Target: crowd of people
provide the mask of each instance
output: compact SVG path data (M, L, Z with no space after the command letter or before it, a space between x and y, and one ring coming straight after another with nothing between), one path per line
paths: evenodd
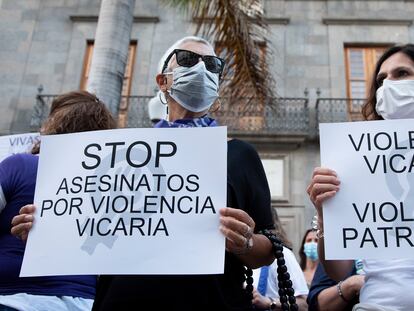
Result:
M225 238L225 266L223 274L207 275L91 275L24 278L19 277L27 237L33 225L36 206L33 205L40 143L34 146L31 154L18 154L10 156L0 163L0 311L89 310L97 311L143 309L164 310L358 310L409 310L414 307L414 299L409 295L413 260L406 259L390 260L325 260L322 203L334 196L340 190L340 177L331 168L315 168L307 192L317 215L316 230L306 230L298 254L300 263L290 248L291 244L271 206L271 197L264 169L257 152L249 143L229 138L227 144L227 204L220 209L220 230ZM158 72L155 79L159 88L157 99L169 108L165 119L156 120L155 128L176 128L213 127L219 124L209 116L209 111L216 108L221 76L225 65L223 60L215 55L213 46L206 40L196 37L185 37L171 46L161 58ZM367 120L414 118L414 47L409 45L391 47L377 62L369 97L363 109L363 116ZM48 117L40 130L42 135L61 134L117 128L116 123L104 104L94 95L80 91L63 94L54 100Z

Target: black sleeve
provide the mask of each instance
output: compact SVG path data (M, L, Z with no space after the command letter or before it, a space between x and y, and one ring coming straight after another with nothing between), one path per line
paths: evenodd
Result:
M307 302L309 307L308 311L318 311L318 303L317 301L319 293L324 290L337 284L337 282L331 279L326 273L321 263L319 263L314 275L308 295ZM348 277L356 273L354 268Z
M239 140L231 140L228 145L228 203L230 207L239 208L247 212L253 219L256 225L256 231L264 229L273 229L274 227L271 209L271 198L268 183L262 163L256 150L251 145Z

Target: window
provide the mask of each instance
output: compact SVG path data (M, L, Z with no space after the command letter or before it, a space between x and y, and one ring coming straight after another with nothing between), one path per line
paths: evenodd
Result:
M131 85L133 74L133 70L136 51L137 43L136 41L131 41L129 48L129 51L127 63L124 75L124 78L122 90L122 96L129 96L130 94ZM90 69L92 58L94 46L94 41L87 41L87 45L85 53L83 68L80 87L81 90L85 90L87 85Z
M262 163L264 168L265 173L268 181L272 201L283 202L288 202L290 198L290 187L289 156L286 154L261 154Z
M122 90L122 97L120 105L120 109L118 117L118 123L119 127L125 127L127 119L127 112L129 103L127 98L130 94L133 75L133 71L137 45L137 41L131 41L129 48L127 64L125 69ZM84 59L83 69L82 74L80 86L80 90L86 90L89 75L93 52L94 46L94 41L90 40L87 43Z
M361 47L356 46L354 47L345 47L347 82L347 94L350 99L363 99L367 97L368 89L372 75L374 71L376 62L381 56L387 47L383 46Z

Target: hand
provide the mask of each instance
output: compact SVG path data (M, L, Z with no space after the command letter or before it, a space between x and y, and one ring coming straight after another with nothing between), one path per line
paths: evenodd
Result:
M220 220L221 224L220 229L226 238L226 250L233 253L238 255L247 253L248 250L252 248L252 238L255 226L255 223L251 217L245 212L243 210L226 207L219 210L221 215Z
M35 206L31 204L27 205L26 205L20 209L19 213L20 214L13 217L12 222L11 234L25 242L27 240L28 234L33 225L34 217L33 215L35 211Z
M339 189L340 182L337 176L336 172L330 169L318 167L314 169L314 170L311 182L307 188L307 192L318 213L319 216L322 217L322 203L329 198L333 197Z
M254 288L253 291L253 298L252 303L256 308L257 309L262 309L267 310L270 308L271 302L270 298L263 296L258 292L256 288Z
M365 275L354 275L347 278L347 279L342 282L341 288L346 299L351 300L356 296L358 296L360 292L360 290L364 284L365 282Z

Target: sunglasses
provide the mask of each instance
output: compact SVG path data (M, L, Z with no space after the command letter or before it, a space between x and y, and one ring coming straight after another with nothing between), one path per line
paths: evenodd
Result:
M207 70L213 73L217 73L221 76L224 68L224 64L225 64L224 60L216 56L206 55L202 55L195 53L191 51L179 49L175 49L167 58L164 63L163 70L162 68L162 73L165 71L172 56L175 55L177 63L180 66L187 67L191 67L197 64L201 58L204 63Z

